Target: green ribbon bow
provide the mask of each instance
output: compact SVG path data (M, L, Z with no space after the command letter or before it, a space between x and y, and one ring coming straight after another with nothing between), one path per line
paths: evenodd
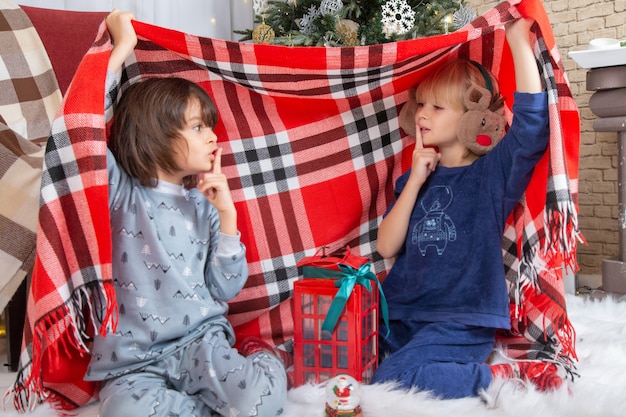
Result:
M338 264L339 271L324 268L305 266L303 268L303 277L335 279L334 285L339 288L332 302L326 317L322 326L322 331L331 334L334 330L338 320L353 289L356 284L361 285L371 292L371 281L377 284L380 296L380 304L383 317L387 330L385 337L389 334L388 311L388 306L380 282L370 268L370 263L366 263L360 266L358 270L348 264Z

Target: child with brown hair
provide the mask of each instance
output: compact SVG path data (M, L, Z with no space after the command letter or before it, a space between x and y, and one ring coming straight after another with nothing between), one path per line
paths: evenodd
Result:
M114 108L107 161L112 249L112 264L119 318L116 332L94 338L90 365L84 379L101 382L101 417L134 416L277 416L282 414L287 392L285 365L280 353L260 341L243 342L243 355L233 348L235 337L233 329L226 317L229 301L239 293L249 276L244 249L237 227L237 214L225 175L221 171L221 150L213 129L217 122L217 109L206 91L193 82L178 78L154 78L136 82L124 91L119 102L115 103L121 75L120 68L137 43L130 13L113 10L105 21L115 44L109 60L106 109Z

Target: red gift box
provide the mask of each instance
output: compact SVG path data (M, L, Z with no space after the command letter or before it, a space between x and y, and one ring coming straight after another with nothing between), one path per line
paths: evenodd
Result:
M298 386L308 382L319 383L327 380L339 374L349 374L360 382L368 383L378 363L378 321L380 304L379 283L374 274L370 272L369 259L351 255L348 247L344 256L315 256L303 259L298 265L303 267L303 279L294 282L294 384Z

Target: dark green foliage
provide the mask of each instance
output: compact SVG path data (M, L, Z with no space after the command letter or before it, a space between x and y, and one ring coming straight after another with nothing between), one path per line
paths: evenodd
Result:
M451 18L452 14L464 6L464 0L405 0L415 13L413 28L405 34L392 33L386 36L382 19L382 6L389 2L396 2L401 0L342 0L344 6L335 13L322 15L319 11L322 0L296 0L295 5L293 0L269 0L267 9L260 15L255 16L255 26L264 23L270 26L275 34L272 44L296 46L345 46L353 42L363 45L369 45L428 36L445 33L446 27L444 20L448 17L448 32L455 29ZM358 32L351 31L352 38L347 38L345 31L341 30L338 25L343 18L358 23ZM234 32L243 35L240 41L252 40L253 28Z

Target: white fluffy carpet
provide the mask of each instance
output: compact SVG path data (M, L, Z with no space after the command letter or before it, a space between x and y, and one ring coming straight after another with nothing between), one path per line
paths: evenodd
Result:
M422 392L410 392L395 390L390 386L375 385L363 386L361 403L363 417L439 417L444 416L483 417L527 417L531 416L552 417L599 417L626 416L626 296L619 299L596 292L588 296L567 295L569 316L577 332L578 371L580 378L568 383L558 391L547 394L538 392L531 388L524 389L515 383L505 383L500 390L495 385L485 394L492 399L492 404L486 404L478 398L444 401L435 399ZM324 386L303 386L290 391L285 417L324 417ZM79 417L97 417L97 403L80 411ZM29 415L41 417L54 415L48 407L42 406ZM10 374L0 377L0 388L8 387ZM18 413L7 408L1 414L6 417L16 417Z

